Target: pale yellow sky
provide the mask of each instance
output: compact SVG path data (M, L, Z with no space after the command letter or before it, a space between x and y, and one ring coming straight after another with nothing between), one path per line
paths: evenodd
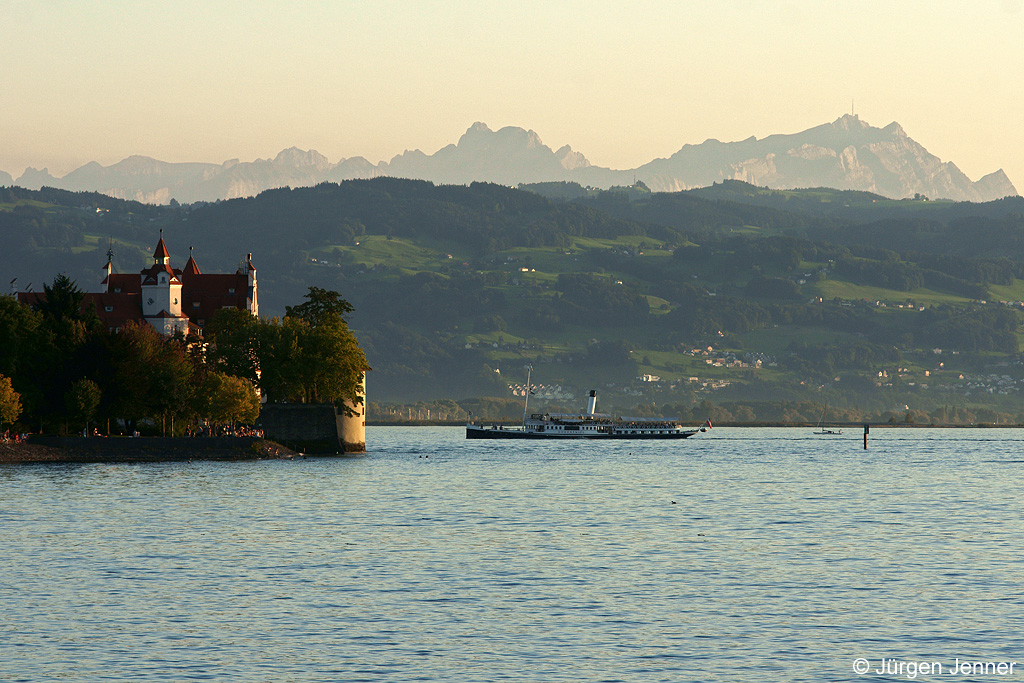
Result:
M1019 130L1024 94L1024 0L906 1L749 0L586 2L449 0L445 2L208 0L0 0L0 169L18 177L26 166L47 167L58 177L91 160L108 165L134 153L174 162L267 158L290 146L317 150L332 160L361 155L376 163L415 147L429 154L454 141L475 121L533 129L552 149L568 144L599 166L630 168L711 137L725 141L795 132L832 120L854 108L863 120L880 127L897 120L908 134L941 159L955 162L972 180L1001 167L1024 192L1024 137Z

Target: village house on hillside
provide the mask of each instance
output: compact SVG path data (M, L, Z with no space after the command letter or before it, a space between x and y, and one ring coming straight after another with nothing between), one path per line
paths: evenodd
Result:
M169 253L161 235L153 255L153 264L139 273L114 273L112 263L113 252L108 251L108 261L104 267L103 292L86 293L82 305L85 311L92 305L101 322L111 331L119 331L128 322L147 322L164 335L171 335L179 331L186 336L199 333L218 310L225 308L243 309L258 317L257 280L251 252L234 274L203 274L191 254L183 269L171 268ZM31 306L44 296L34 292L22 292L17 295L21 302Z

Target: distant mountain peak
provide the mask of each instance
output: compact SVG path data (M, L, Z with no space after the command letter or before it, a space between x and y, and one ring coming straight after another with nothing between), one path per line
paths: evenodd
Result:
M425 180L443 184L468 184L475 181L509 184L569 181L596 188L629 187L639 180L655 192L677 191L735 180L773 189L820 187L865 191L896 199L918 195L962 201L987 201L1018 193L1001 169L973 182L950 161L943 162L907 135L896 121L877 129L853 114L844 114L833 121L796 133L724 142L710 138L699 144L685 144L668 158L659 158L636 168L617 170L596 166L567 144L552 151L535 131L509 125L495 131L483 122L474 122L455 144L447 144L432 155L413 148L375 165L359 156L333 164L317 151L290 147L271 158L242 163L236 159L217 164L163 162L136 154L106 168L93 161L57 180L45 170L27 169L15 184L31 189L46 185L76 191L97 191L119 197L164 204L172 198L185 203L252 196L266 189L384 175ZM0 184L7 180L0 172Z
M591 166L591 164L582 153L573 151L569 145L565 145L554 153L563 168L570 171Z
M885 132L895 137L908 137L906 133L899 123L893 121L882 129Z
M276 165L290 166L296 168L310 167L318 169L329 169L332 165L325 156L314 150L302 150L294 146L279 152L272 162Z
M29 189L37 190L44 186L59 187L59 180L50 174L47 167L40 169L36 169L29 166L15 182L16 185Z
M833 122L833 127L843 130L857 130L871 127L865 122L861 121L858 115L854 114L844 114Z

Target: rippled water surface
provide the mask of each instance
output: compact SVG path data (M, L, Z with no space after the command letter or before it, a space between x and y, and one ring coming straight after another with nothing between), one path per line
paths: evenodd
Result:
M369 428L366 457L285 461L120 465L0 466L0 680L226 681L770 681L883 680L883 675L855 676L851 664L860 656L879 668L882 659L940 661L952 666L955 659L1024 662L1024 431L873 429L866 452L859 431L839 437L814 437L809 429L724 429L681 442L467 442L459 428ZM1022 666L1000 680L1024 679Z

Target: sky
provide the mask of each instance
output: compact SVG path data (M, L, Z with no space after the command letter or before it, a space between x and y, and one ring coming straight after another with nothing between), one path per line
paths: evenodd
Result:
M944 161L953 161L973 180L1000 168L1024 192L1024 0L844 0L506 1L266 0L0 0L0 169L18 177L26 167L47 168L58 177L92 160L107 166L135 153L171 162L268 159L289 146L317 150L333 162L360 155L375 163L414 148L430 154L457 140L475 122L532 129L554 150L567 143L598 166L629 169L710 138L726 141L803 131L852 111L877 128L896 120L913 139Z

